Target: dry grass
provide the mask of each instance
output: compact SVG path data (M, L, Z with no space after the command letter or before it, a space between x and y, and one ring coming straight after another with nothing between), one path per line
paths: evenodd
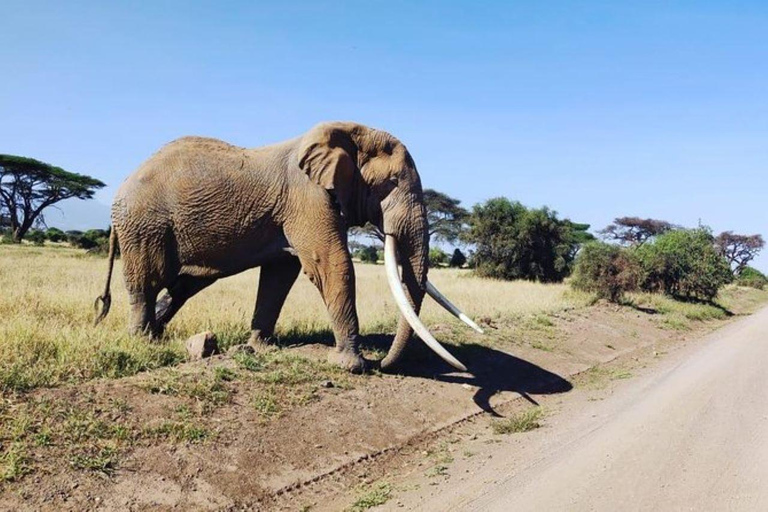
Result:
M531 431L541 427L541 419L543 415L543 410L539 407L534 407L524 412L502 420L494 420L491 424L492 432L498 435L516 433L522 433Z
M127 298L121 279L121 261L117 261L112 285L113 301L111 313L101 325L93 327L93 301L103 290L107 263L105 259L87 255L79 250L62 247L0 246L0 390L17 391L103 377L115 378L178 363L184 359L182 340L195 333L205 330L216 332L223 347L246 341L258 282L258 268L218 282L189 301L168 327L166 343L155 344L127 335ZM590 301L588 296L571 292L566 285L546 285L524 282L505 282L472 278L467 271L440 269L430 273L431 280L471 316L493 320L545 314L585 305ZM327 314L317 289L302 275L291 292L278 325L277 334L289 342L307 338L330 337ZM398 310L388 290L383 266L357 265L358 308L363 334L394 332ZM456 321L429 299L422 314L427 324L452 324Z

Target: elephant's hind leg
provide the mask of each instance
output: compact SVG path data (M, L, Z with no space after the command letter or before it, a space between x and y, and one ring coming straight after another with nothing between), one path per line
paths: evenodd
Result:
M188 300L202 290L216 281L216 278L198 277L184 274L177 277L175 282L170 285L165 293L158 302L156 308L156 317L158 325L161 329L165 327L186 302Z
M216 281L216 278L191 276L190 275L182 274L168 287L167 291L157 303L155 310L156 320L156 328L158 335L162 334L166 326L186 302L190 298Z
M249 340L250 345L258 348L267 342L273 336L276 323L287 296L298 276L301 269L300 261L294 257L261 266L256 305L251 324L251 336Z
M158 336L155 319L155 305L158 291L148 286L136 289L129 287L128 291L130 310L130 323L129 332L133 335L148 335L153 338Z

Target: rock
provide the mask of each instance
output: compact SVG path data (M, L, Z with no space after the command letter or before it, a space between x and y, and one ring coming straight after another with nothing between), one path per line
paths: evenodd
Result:
M188 354L190 360L199 360L210 356L219 352L216 337L212 332L207 331L205 332L199 333L189 338L185 343Z
M233 345L227 350L227 354L231 356L239 353L246 354L255 354L255 348L248 344L240 344L238 345Z
M334 384L332 381L328 380L321 382L321 387L326 388L334 388Z

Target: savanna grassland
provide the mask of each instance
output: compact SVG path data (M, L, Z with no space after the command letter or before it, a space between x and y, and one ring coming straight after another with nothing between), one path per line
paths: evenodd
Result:
M107 260L71 248L0 245L0 319L0 390L19 391L82 381L100 377L120 377L181 362L185 356L183 340L196 333L207 330L217 333L222 350L247 341L260 270L256 269L220 281L191 299L169 325L164 342L157 345L127 334L127 295L122 284L121 263L118 259L112 284L113 304L109 316L97 327L93 327L94 299L103 292ZM441 269L430 274L434 283L469 315L488 320L549 313L586 305L589 300L587 295L568 290L567 286L473 279L466 270ZM308 340L332 342L326 310L315 287L302 274L289 296L275 332L283 344L293 344ZM388 287L383 266L360 264L356 266L358 308L362 334L394 332L398 312ZM428 299L422 315L427 324L453 322L452 317Z
M64 246L0 245L0 503L23 504L35 509L84 509L108 501L113 509L167 504L190 508L223 508L272 499L278 490L413 438L436 424L448 423L478 408L485 409L514 393L559 393L571 388L562 377L585 372L575 385L600 386L600 381L632 375L628 370L600 370L600 364L644 346L658 350L662 339L671 342L713 327L733 314L747 314L768 301L768 292L732 287L723 290L716 304L681 303L660 295L630 294L624 305L607 305L564 284L548 285L478 279L466 270L434 269L429 276L439 289L486 329L486 335L474 334L428 299L421 316L436 336L469 367L475 377L444 379L447 370L426 355L424 369L403 375L350 375L325 363L326 346L332 342L324 306L314 286L302 275L290 294L277 328L278 348L254 354L241 352L201 362L186 362L184 339L207 329L217 334L222 350L246 342L260 272L256 269L218 282L189 301L168 327L165 338L159 344L126 334L127 302L118 259L112 285L113 309L101 325L93 327L93 300L103 291L107 260ZM381 358L396 326L397 308L391 297L382 266L357 264L358 309L367 358ZM541 388L533 380L556 377L564 385ZM365 480L372 480L377 471L367 468ZM449 473L448 462L433 463ZM193 492L204 487L205 497Z

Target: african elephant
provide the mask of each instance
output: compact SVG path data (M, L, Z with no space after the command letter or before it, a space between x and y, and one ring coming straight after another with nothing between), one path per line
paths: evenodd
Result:
M385 235L386 269L391 289L402 314L391 350L381 363L384 370L395 366L415 329L420 338L455 368L466 369L432 337L417 316L426 291L458 317L469 320L428 283L428 227L420 180L413 159L403 144L388 133L350 122L321 123L299 138L265 147L245 149L212 138L184 137L166 145L123 182L113 201L108 276L97 323L107 315L111 304L110 285L116 246L119 241L130 305L130 332L157 336L188 299L217 280L260 265L261 271L249 343L257 345L271 338L281 308L300 271L304 272L319 290L330 316L336 344L328 359L354 372L366 368L358 346L359 327L355 301L355 274L347 244L347 228L371 222ZM398 253L402 267L402 284L396 260ZM157 297L163 288L167 291L158 301Z

